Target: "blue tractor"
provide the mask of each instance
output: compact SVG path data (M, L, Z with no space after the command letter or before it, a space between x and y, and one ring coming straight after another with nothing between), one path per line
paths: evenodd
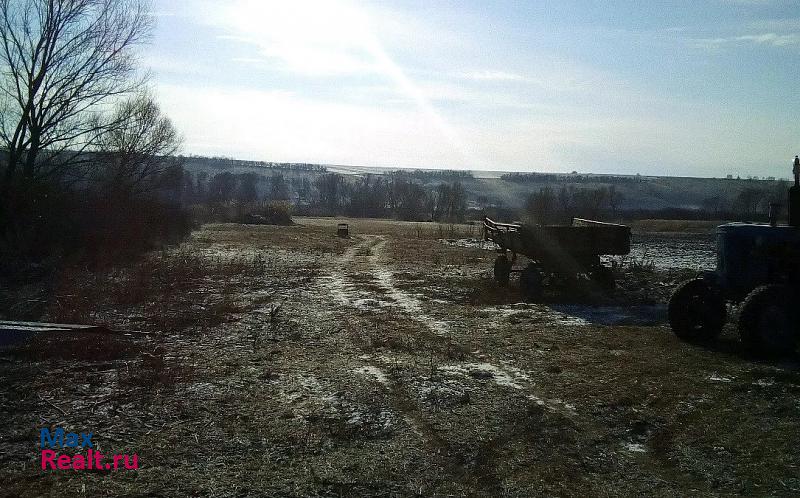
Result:
M800 159L794 157L794 185L789 190L789 225L777 225L777 209L771 209L770 224L730 223L717 227L717 267L715 271L705 273L700 277L684 282L675 290L669 302L668 317L672 329L679 338L692 342L713 340L721 331L727 319L727 306L728 302L739 304L738 330L742 341L749 351L760 354L784 354L794 351L800 336L800 243Z

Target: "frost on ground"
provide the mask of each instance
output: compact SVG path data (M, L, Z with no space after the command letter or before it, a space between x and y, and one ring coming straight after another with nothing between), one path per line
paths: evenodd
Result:
M37 496L90 494L196 496L260 495L289 496L585 496L790 495L800 480L800 432L796 423L800 397L800 364L796 361L753 361L740 351L734 327L727 327L716 345L683 344L664 325L664 302L681 273L656 269L623 270L619 291L594 305L552 292L547 304L522 303L517 280L502 289L491 280L493 254L476 243L444 243L438 240L453 232L453 240L475 236L475 227L456 229L425 223L349 220L353 239L336 238L336 219L306 219L292 227L218 225L202 227L180 250L155 253L151 263L91 277L58 291L58 306L80 308L83 315L123 329L133 323L151 334L123 344L109 336L43 338L26 348L0 349L0 417L5 423L0 445L0 494ZM37 426L59 426L92 431L104 451L136 451L146 471L110 475L48 472L30 464L36 458ZM701 249L690 237L661 235L652 239L675 251Z
M371 365L367 365L356 369L355 372L369 376L373 378L383 385L388 387L390 383L389 379L383 371L377 367Z
M321 421L331 428L338 430L351 430L369 434L375 436L380 434L385 435L396 423L396 416L388 409L358 403L348 399L324 386L316 377L309 375L301 375L282 388L281 392L298 418L308 423L317 424Z
M483 379L490 380L501 386L510 387L514 389L523 389L520 383L529 380L529 376L518 369L511 367L501 368L489 363L468 363L464 364L441 366L437 368L445 373L449 373L467 376L477 379Z

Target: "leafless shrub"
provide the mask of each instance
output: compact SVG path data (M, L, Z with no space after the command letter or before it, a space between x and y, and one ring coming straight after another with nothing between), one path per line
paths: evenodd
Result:
M125 367L118 370L119 381L122 386L145 388L149 391L161 388L173 388L178 382L186 382L192 378L192 369L181 360L174 357L168 357L166 348L161 345L157 345L152 351L139 353L137 360L126 363Z

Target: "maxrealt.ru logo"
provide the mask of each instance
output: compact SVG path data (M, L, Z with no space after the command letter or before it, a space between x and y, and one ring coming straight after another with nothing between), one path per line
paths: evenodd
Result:
M92 440L94 432L81 433L68 432L59 427L53 431L44 427L40 430L41 468L45 470L116 470L121 469L134 470L138 469L138 455L115 454L107 456L96 450ZM61 449L70 448L81 451L85 449L85 453L60 454L54 449L45 449L49 447Z

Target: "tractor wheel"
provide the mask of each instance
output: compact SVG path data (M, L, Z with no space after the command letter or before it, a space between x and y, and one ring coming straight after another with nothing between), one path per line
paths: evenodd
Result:
M590 279L594 283L603 291L612 291L615 287L616 283L614 274L611 268L604 266L598 266L591 271L589 275Z
M670 298L668 308L668 317L672 330L679 338L689 341L704 341L711 340L717 337L725 324L727 312L725 301L722 296L705 281L699 278L684 282L675 291Z
M496 258L494 265L494 277L497 283L502 287L508 286L511 270L512 264L508 259L506 255L501 255Z
M527 301L536 301L541 297L542 291L543 275L537 266L531 263L529 263L522 271L520 277L520 288Z
M797 338L796 314L792 307L794 293L788 287L781 285L766 285L754 289L745 299L741 307L738 327L740 336L747 349L756 353L771 355L788 354L794 351Z

